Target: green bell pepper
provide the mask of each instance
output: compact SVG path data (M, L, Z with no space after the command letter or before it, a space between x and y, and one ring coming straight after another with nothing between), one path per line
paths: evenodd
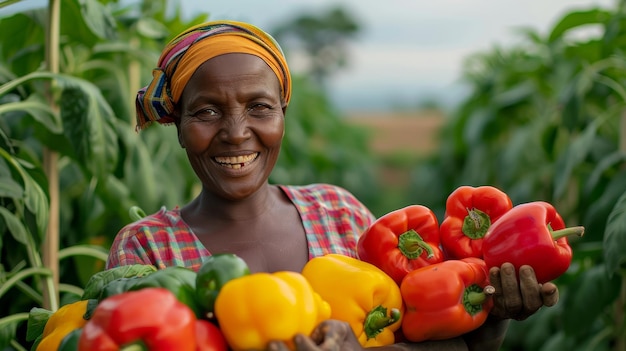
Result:
M201 309L196 298L195 289L196 291L196 278L197 274L192 270L184 267L175 266L171 266L142 277L119 278L112 281L105 285L99 298L100 301L107 297L128 291L134 291L151 287L162 287L172 292L177 298L181 302L188 306L195 312L197 317L201 317Z
M233 279L250 274L249 268L246 262L237 255L229 253L222 253L210 256L204 261L197 274L196 279L196 297L204 316L212 317L214 309L214 304L219 292L224 284Z

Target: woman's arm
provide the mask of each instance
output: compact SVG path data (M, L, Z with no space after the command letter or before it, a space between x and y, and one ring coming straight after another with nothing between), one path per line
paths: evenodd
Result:
M509 319L500 319L490 316L481 327L463 336L463 340L467 346L467 351L488 350L499 350L505 338L509 323Z

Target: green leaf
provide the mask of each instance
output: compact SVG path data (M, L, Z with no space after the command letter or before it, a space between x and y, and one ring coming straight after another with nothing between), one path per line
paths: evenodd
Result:
M161 40L165 39L170 36L170 32L166 26L162 22L157 21L153 18L147 17L140 17L136 23L137 33L147 38L157 40Z
M58 255L58 259L62 260L72 256L85 256L96 259L102 261L106 261L108 256L108 250L100 246L96 245L73 245L59 250Z
M626 257L623 252L626 252L626 191L620 197L615 205L608 218L603 244L604 250L604 257L609 275L611 275L618 272L626 261Z
M565 152L563 152L557 160L555 165L554 188L553 198L559 199L563 194L569 184L572 173L576 166L577 166L584 161L590 151L597 133L597 124L592 122L585 129L582 134L573 140L568 146Z
M6 114L18 111L18 112L22 112L31 116L45 127L52 133L61 133L62 129L61 120L58 114L51 107L49 103L43 101L35 94L31 94L26 100L4 104L0 105L0 115Z
M44 54L45 30L42 24L37 17L37 11L30 11L23 13L17 13L11 16L0 19L0 33L2 33L2 48L0 61L17 75L25 74L32 71L40 65L42 61L42 55Z
M67 86L63 91L60 103L65 134L76 151L76 156L79 162L85 166L97 178L103 179L110 174L117 162L118 148L115 126L116 117L108 104L104 99L97 88L90 84L82 83L78 86Z
M530 80L525 80L506 90L495 95L492 101L493 105L499 108L503 108L517 104L532 97L537 91L535 84Z
M26 229L23 224L17 216L4 207L0 207L0 216L4 221L12 237L17 241L27 246L28 240L28 233Z
M33 341L37 339L41 335L42 335L46 324L48 320L53 313L52 311L42 308L35 307L30 310L27 324L26 341Z
M565 295L560 303L564 303L563 314L563 324L566 334L574 336L583 333L589 329L589 325L592 324L606 312L606 308L612 304L619 294L621 286L621 277L616 275L610 278L605 265L596 265L585 271L580 274L575 281L569 284Z
M119 278L125 278L145 276L156 271L156 267L151 265L135 264L134 265L120 266L96 273L90 278L85 287L81 300L92 299L97 299L100 295L102 288L108 283Z
M618 167L620 163L625 162L626 160L626 154L617 150L611 153L604 156L595 166L591 174L585 180L584 190L583 193L587 195L592 193L591 192L598 187L603 174L613 167Z
M602 185L598 185L601 193L591 198L587 197L580 199L590 207L583 213L583 223L586 231L583 242L597 242L602 244L605 238L605 232L607 229L607 219L617 203L619 198L626 192L626 169L621 169L610 177L606 179Z
M19 313L0 318L0 350L5 350L9 346L11 342L16 337L17 328L21 322L28 318L28 313Z
M17 199L22 199L24 194L24 190L21 184L17 182L12 178L0 175L0 197L3 197ZM2 167L2 164L0 164L0 167Z
M556 40L561 39L566 32L574 28L592 24L600 24L605 23L612 17L610 12L598 9L592 9L590 10L569 12L554 26L549 36L549 42L553 42Z
M100 40L105 39L110 40L115 39L116 33L115 29L117 24L108 7L103 5L97 0L62 0L61 5L61 32L63 36L67 36L73 41L90 47Z
M49 208L48 199L44 191L41 187L31 176L26 173L22 174L25 187L25 193L24 204L29 211L34 214L38 232L40 238L42 239L47 227L49 215Z

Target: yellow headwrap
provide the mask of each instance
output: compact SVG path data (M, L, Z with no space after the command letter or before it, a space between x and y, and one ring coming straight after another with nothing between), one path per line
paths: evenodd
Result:
M153 78L150 84L140 90L137 95L136 105L138 130L155 121L162 124L168 124L174 122L173 111L186 85L195 71L201 64L214 57L229 53L245 53L254 55L264 60L276 75L280 82L282 97L287 105L291 96L291 77L285 57L278 43L268 34L257 27L247 23L232 21L212 21L192 27L180 34L170 41L163 51L158 63L158 68L153 70Z

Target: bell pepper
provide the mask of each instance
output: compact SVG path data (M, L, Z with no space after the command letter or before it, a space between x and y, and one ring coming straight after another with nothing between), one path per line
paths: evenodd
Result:
M490 186L481 186L477 187L467 186L460 186L447 197L444 218L440 226L440 237L442 249L447 259L458 259L468 257L482 258L482 242L485 235L492 224L505 213L512 208L512 202L508 195L497 188Z
M80 329L75 329L73 330L63 338L58 348L58 351L77 351L78 349L78 344L80 337L82 333L82 328L78 328Z
M198 319L196 322L196 351L228 351L228 345L226 341L224 336L218 327L214 324L206 320Z
M487 266L482 259L470 257L458 260L448 260L435 264L417 269L407 274L400 287L401 293L406 305L406 310L402 323L402 332L407 340L417 342L428 340L441 340L460 336L481 326L485 321L493 306L493 300L489 297L493 292L493 287L489 286ZM485 293L486 287L489 291Z
M399 285L402 279L408 272L420 267L443 261L444 257L440 248L439 225L438 220L434 212L427 207L420 205L410 205L388 213L378 219L362 233L357 244L357 253L360 260L370 263L381 269L387 274Z
M315 257L305 264L302 273L311 284L314 290L320 294L321 298L329 303L331 310L331 318L347 322L363 347L383 346L393 344L395 340L394 334L400 327L404 307L399 287L389 276L376 266L358 259L338 254L328 254L323 256Z
M233 279L224 284L215 302L214 311L218 324L231 349L236 350L256 349L261 350L266 349L267 343L272 340L284 341L291 349L295 349L292 339L298 333L309 335L318 324L330 316L330 305L317 294L303 275L299 273L286 271L271 273L259 272Z
M484 259L488 267L499 267L506 262L512 263L517 271L523 265L529 265L533 267L538 283L544 283L555 279L567 271L570 265L573 253L567 237L571 235L583 236L585 227L579 226L566 228L563 219L551 203L536 201L527 203L516 205L493 224L486 235L483 242L483 251Z
M91 318L84 326L79 339L79 351L116 351L131 345L143 345L151 351L165 351L169 350L186 351L196 351L196 319L192 310L178 300L174 294L165 288L146 288L136 291L130 291L109 297L101 301L96 308Z
M120 278L113 280L104 286L99 297L99 300L118 294L129 291L134 291L151 287L159 287L167 289L175 295L177 299L185 304L195 312L197 317L202 317L201 309L199 308L195 290L197 274L192 270L184 267L176 266L170 266L144 276L138 276L127 278Z
M250 274L249 268L246 262L237 255L229 253L222 253L209 256L198 270L196 280L196 298L203 314L211 318L214 311L215 300L224 284L232 279Z
M63 339L71 332L76 329L82 328L88 321L84 317L88 309L89 304L94 300L79 300L79 301L62 306L57 311L52 314L46 323L44 329L41 339L37 346L36 351L56 351L59 347Z
M98 299L104 286L115 279L122 278L140 277L148 275L157 271L157 269L154 265L138 264L131 265L127 265L115 267L98 272L91 276L85 286L81 300L92 299Z

